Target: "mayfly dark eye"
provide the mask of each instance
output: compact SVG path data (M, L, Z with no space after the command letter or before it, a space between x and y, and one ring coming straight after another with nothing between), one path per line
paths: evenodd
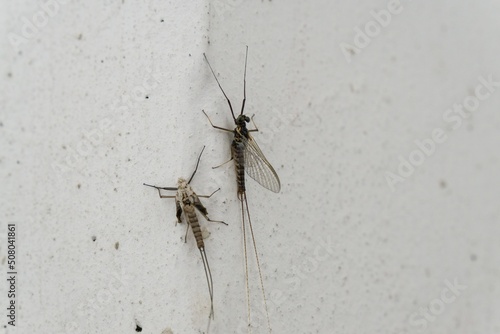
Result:
M184 214L187 224L186 234L184 240L186 241L187 237L187 233L190 227L193 232L203 263L209 291L211 305L210 309L209 318L214 319L213 296L213 284L211 272L209 265L201 230L198 218L195 209L201 213L207 221L221 223L227 225L225 222L210 219L206 208L204 207L199 198L209 198L218 191L221 189L219 188L209 195L197 195L192 189L190 184L197 171L202 154L205 147L204 146L198 158L196 166L191 176L187 181L183 178L178 179L177 187L160 187L147 184L143 184L146 186L157 188L160 198L175 198L177 223L182 223L182 214ZM177 191L176 195L163 195L160 190Z
M241 205L242 226L244 245L245 271L248 315L248 321L249 329L251 329L251 314L248 275L247 245L245 216L245 211L248 218L248 224L250 231L251 239L255 254L256 260L267 319L269 332L271 333L271 328L259 259L246 194L246 188L245 173L264 187L274 192L278 193L281 187L279 178L276 172L263 153L250 133L259 131L252 118L243 114L246 100L246 74L248 50L247 45L245 59L244 82L244 94L240 113L236 119L231 103L220 83L205 54L204 55L206 61L213 75L229 106L234 121L236 126L233 130L214 125L207 114L203 111L212 126L217 129L228 132L232 132L234 136L231 146L231 159L226 162L234 160L236 172L237 192ZM253 129L247 129L246 123L253 122Z

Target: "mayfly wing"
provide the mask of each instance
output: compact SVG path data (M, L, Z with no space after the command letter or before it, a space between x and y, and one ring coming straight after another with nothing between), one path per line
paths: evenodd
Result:
M277 193L280 191L281 186L279 178L276 172L265 156L252 136L248 133L248 138L241 136L242 143L244 144L244 150L245 170L247 174L265 188Z
M207 209L205 207L201 202L199 198L196 194L192 194L193 202L193 204L199 212L200 211L204 216L208 215Z
M175 202L176 206L176 213L177 223L182 223L182 209L180 201L176 198Z

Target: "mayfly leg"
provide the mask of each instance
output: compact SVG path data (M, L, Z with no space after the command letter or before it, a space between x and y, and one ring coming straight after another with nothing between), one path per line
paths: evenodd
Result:
M258 271L269 333L271 333L271 327L261 269L259 257L252 224L246 192L245 172L263 186L275 192L279 192L280 186L279 178L273 168L267 160L251 136L249 132L257 132L258 129L253 120L253 116L250 118L244 115L244 111L246 100L246 78L248 51L248 45L246 48L243 84L243 97L240 114L236 118L233 110L231 102L227 96L205 54L204 57L215 79L229 106L236 128L232 130L214 124L204 110L202 111L208 119L213 128L228 132L232 132L234 136L231 146L231 159L215 168L219 167L234 159L235 164L238 193L238 197L241 203L242 230L243 238L243 246L245 270L245 280L247 304L248 326L249 332L251 332L251 310L248 261L245 211L248 218L248 223ZM255 129L247 129L246 123L253 122Z
M208 116L204 110L201 111L205 114L205 115L209 121L212 127L223 131L229 132L233 132L233 130L229 129L214 125L211 120L209 116Z
M188 181L180 177L177 183L177 187L160 187L144 183L143 185L157 189L159 194L160 198L175 198L177 223L182 223L182 213L187 223L186 235L184 239L186 243L187 237L187 233L190 227L193 232L202 260L206 277L209 293L211 305L210 310L209 319L214 319L213 292L213 281L211 271L206 253L204 242L201 229L198 218L196 214L197 209L207 221L212 222L220 223L228 225L223 221L209 219L207 210L201 202L199 198L209 198L221 189L216 190L209 195L197 195L191 187L190 183L194 177L197 171L203 151L205 147L204 146L198 158L196 166ZM162 194L161 190L176 191L176 195L166 195Z

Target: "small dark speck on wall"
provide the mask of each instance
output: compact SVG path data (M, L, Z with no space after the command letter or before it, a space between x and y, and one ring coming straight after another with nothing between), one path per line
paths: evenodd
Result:
M142 332L142 327L137 324L136 325L136 332Z
M118 240L115 244L115 246L114 246L117 251L119 248L119 244Z
M96 240L96 236L92 236L92 241L95 242Z

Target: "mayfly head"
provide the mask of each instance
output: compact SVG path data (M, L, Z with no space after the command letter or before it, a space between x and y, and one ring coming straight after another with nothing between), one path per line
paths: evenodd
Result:
M178 188L181 189L186 189L188 185L188 181L181 177L180 177L177 182Z
M246 123L248 123L250 122L250 118L248 116L241 114L236 118L235 123L236 125L242 127L246 127Z

